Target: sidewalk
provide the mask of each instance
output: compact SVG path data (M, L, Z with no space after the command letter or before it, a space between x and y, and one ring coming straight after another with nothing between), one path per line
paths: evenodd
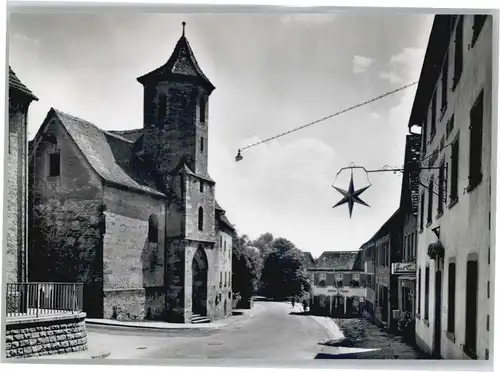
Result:
M337 319L335 320L345 337L344 341L338 342L331 342L329 347L324 350L324 354L320 357L323 359L335 359L339 358L356 359L428 359L425 355L412 346L404 343L400 337L390 334L380 329L375 325L364 319Z
M108 319L86 319L86 324L91 326L96 325L108 326L120 328L123 327L141 329L163 330L176 329L174 330L189 329L219 329L235 323L235 322L243 320L246 318L250 319L259 314L264 308L257 303L250 309L234 309L232 313L242 313L237 315L233 315L227 318L207 323L194 324L190 323L172 323L157 321L150 321L146 320L142 321L124 321Z
M35 358L39 359L136 359L156 348L170 344L176 344L189 341L194 337L203 337L203 334L189 332L189 330L218 330L231 326L239 326L254 318L264 310L263 306L256 303L252 309L235 309L234 312L243 313L239 315L235 315L219 321L202 324L179 324L147 321L141 322L121 321L98 319L87 319L86 323L93 326L87 329L88 350L64 354L49 355ZM152 330L156 331L143 334L131 332L119 332L126 329L131 331ZM176 330L175 335L171 334L170 330Z

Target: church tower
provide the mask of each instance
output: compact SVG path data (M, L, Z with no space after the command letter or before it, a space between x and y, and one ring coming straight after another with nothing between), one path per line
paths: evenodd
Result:
M196 174L207 176L208 140L208 104L209 96L215 88L202 71L199 66L185 34L185 22L183 22L183 32L166 64L136 79L144 86L144 95L143 122L144 128L143 149L148 158L154 159L159 171L163 173L173 171L182 161Z
M191 322L195 315L215 319L217 272L217 252L215 248L215 183L208 174L208 108L209 96L215 88L199 67L185 34L185 21L181 35L171 56L164 65L136 79L144 86L144 100L143 135L136 143L135 153L148 164L159 189L167 195L166 216L166 303L166 313L168 321Z

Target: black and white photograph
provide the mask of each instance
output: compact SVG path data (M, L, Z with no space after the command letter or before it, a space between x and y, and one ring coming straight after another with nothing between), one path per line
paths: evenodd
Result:
M383 8L352 8L285 10L221 11L214 5L204 10L119 7L109 9L29 6L7 8L6 110L5 114L2 288L2 361L55 362L139 360L168 364L170 360L312 361L322 359L409 360L493 360L493 343L498 83L498 12L492 9L430 10Z

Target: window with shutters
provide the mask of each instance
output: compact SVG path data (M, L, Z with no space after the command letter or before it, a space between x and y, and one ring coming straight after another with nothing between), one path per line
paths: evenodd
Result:
M338 287L340 288L344 286L343 279L343 275L341 274L335 274L335 280L337 284Z
M431 179L428 186L428 200L427 219L427 224L428 224L432 223L432 219L433 205L434 180Z
M426 267L425 272L425 295L424 302L425 300L424 307L424 319L428 321L429 317L429 276L430 274L429 267Z
M326 285L329 286L335 286L335 282L334 275L333 273L327 273L326 276Z
M352 274L352 276L350 286L354 288L360 287L360 283L361 275L359 274Z
M482 29L487 18L487 15L474 15L473 31L473 35L471 43L471 47L475 47L474 46L479 36Z
M450 189L450 206L454 204L458 201L458 192L459 162L459 134L456 139L452 145L451 158L451 166Z
M440 165L439 169L438 180L438 195L437 206L438 218L443 212L443 207L445 187L446 187L445 180L445 168L444 162Z
M472 190L482 181L482 174L481 170L482 166L482 147L483 125L483 91L481 91L472 108L470 114L470 134L469 169L469 182L468 191Z
M425 199L425 195L423 192L420 197L420 208L419 212L420 222L420 230L422 233L424 226L424 217Z
M435 92L432 98L431 111L431 132L430 130L431 142L434 137L436 133L436 123L437 117L436 110L437 112L436 103L437 97L436 99L436 94Z
M475 260L470 260L467 262L465 310L466 316L465 323L465 341L464 350L470 357L475 357L477 353L477 328L478 302L477 304L478 296L478 262Z
M418 272L418 282L417 301L417 314L420 315L421 313L421 303L422 285L422 279L421 270L419 267Z
M443 115L447 108L448 86L448 67L449 61L448 54L447 52L443 65L441 82L442 80L441 99L441 115Z
M422 158L426 151L427 137L427 112L425 112L423 121L422 126L421 136L422 138Z
M455 331L455 307L456 299L455 301L456 287L455 283L456 279L456 262L450 262L448 268L448 308L447 331L453 335Z
M457 23L456 31L455 36L455 48L454 69L453 90L455 90L457 86L461 76L463 68L463 16L459 16Z
M446 137L447 139L452 132L454 128L454 113L448 121L446 125Z

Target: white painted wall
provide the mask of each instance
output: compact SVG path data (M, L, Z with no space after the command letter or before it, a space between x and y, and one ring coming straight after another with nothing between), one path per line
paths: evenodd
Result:
M491 355L493 302L487 295L487 282L492 279L491 267L488 263L488 251L490 244L489 214L491 206L490 186L491 182L492 94L492 18L488 17L474 47L467 49L472 37L473 15L465 15L464 20L464 63L462 75L455 92L448 91L448 102L446 112L440 122L441 92L441 78L437 82L437 117L436 134L432 142L427 145L427 155L439 146L439 142L446 130L446 123L454 112L454 129L447 140L446 144L459 135L460 146L459 157L458 204L448 209L451 171L448 170L447 194L448 199L444 207L444 213L440 218L436 218L437 211L433 213L433 221L431 226L425 227L418 237L417 274L420 267L422 274L421 312L423 316L425 283L424 278L426 264L430 267L429 325L425 324L421 318L416 320L417 343L425 350L429 351L433 348L434 318L434 277L436 261L428 259L427 252L429 244L437 240L431 229L440 225L440 239L445 249L445 254L442 285L442 299L441 322L442 326L441 345L441 354L444 359L455 359L468 358L462 350L465 339L466 264L468 255L474 252L478 257L479 285L478 300L478 326L477 349L478 359L485 359L487 348ZM483 179L477 188L470 192L464 191L468 185L469 163L469 112L482 89L484 89L482 168ZM456 284L455 343L446 337L448 296L448 264L451 257L456 257ZM448 89L451 89L453 82L454 41L455 37L454 32L450 39ZM443 159L451 166L451 146L440 152L436 165ZM428 192L425 197L424 226L427 219L427 208ZM490 332L486 328L488 314L490 318ZM437 197L434 198L433 208L437 208ZM494 262L493 249L490 262ZM420 195L424 192L421 186Z

